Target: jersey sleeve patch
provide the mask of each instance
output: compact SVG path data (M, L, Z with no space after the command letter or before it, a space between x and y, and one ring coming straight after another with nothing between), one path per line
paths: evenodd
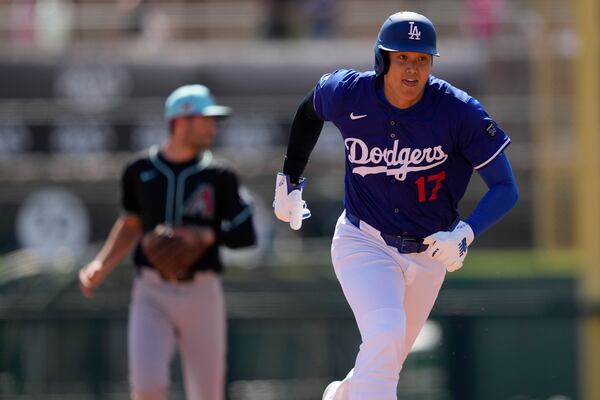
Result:
M497 133L497 129L495 121L494 122L493 120L489 122L485 130L485 131L491 138L495 137Z
M459 137L460 150L475 170L484 166L492 160L510 144L510 139L494 119L488 115L481 104L476 99L471 98L464 111Z

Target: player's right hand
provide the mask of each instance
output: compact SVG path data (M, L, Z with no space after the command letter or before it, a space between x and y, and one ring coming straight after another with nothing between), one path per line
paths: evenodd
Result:
M79 284L81 291L85 297L92 297L95 290L103 281L106 274L103 267L101 262L97 260L94 260L81 269L79 273Z
M275 196L273 204L274 212L277 218L282 221L290 224L291 229L297 230L301 228L302 221L310 217L311 215L310 211L307 207L306 202L302 200L302 190L306 182L305 178L301 178L299 184L292 184L288 175L278 172L276 180Z

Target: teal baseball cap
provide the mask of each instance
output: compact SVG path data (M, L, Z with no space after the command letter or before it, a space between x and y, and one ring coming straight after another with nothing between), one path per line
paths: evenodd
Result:
M165 104L165 117L168 121L176 117L198 115L202 116L223 117L230 115L232 111L230 107L219 105L216 104L214 99L209 90L206 86L197 84L182 86L178 88L167 97Z

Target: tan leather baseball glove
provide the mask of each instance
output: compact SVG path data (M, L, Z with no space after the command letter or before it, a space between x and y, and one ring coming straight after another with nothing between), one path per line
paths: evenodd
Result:
M214 243L214 232L209 228L193 226L185 226L176 228L161 224L156 226L154 230L146 233L142 238L142 248L148 260L164 279L171 281L179 280L186 276L189 272L190 267L203 255L208 247Z

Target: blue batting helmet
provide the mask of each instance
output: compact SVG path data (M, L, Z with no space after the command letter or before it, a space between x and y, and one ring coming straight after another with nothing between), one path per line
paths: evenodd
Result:
M385 52L392 51L401 51L425 53L435 56L440 56L436 49L436 32L433 24L429 19L422 15L414 12L403 11L391 15L383 24L380 30L374 47L375 57L374 69L377 76L385 74L389 67L389 59Z
M226 106L216 105L215 101L208 88L202 85L196 84L192 85L187 85L180 87L168 96L165 103L165 118L168 120L178 117L195 115L221 117L228 116L231 112L231 108Z

